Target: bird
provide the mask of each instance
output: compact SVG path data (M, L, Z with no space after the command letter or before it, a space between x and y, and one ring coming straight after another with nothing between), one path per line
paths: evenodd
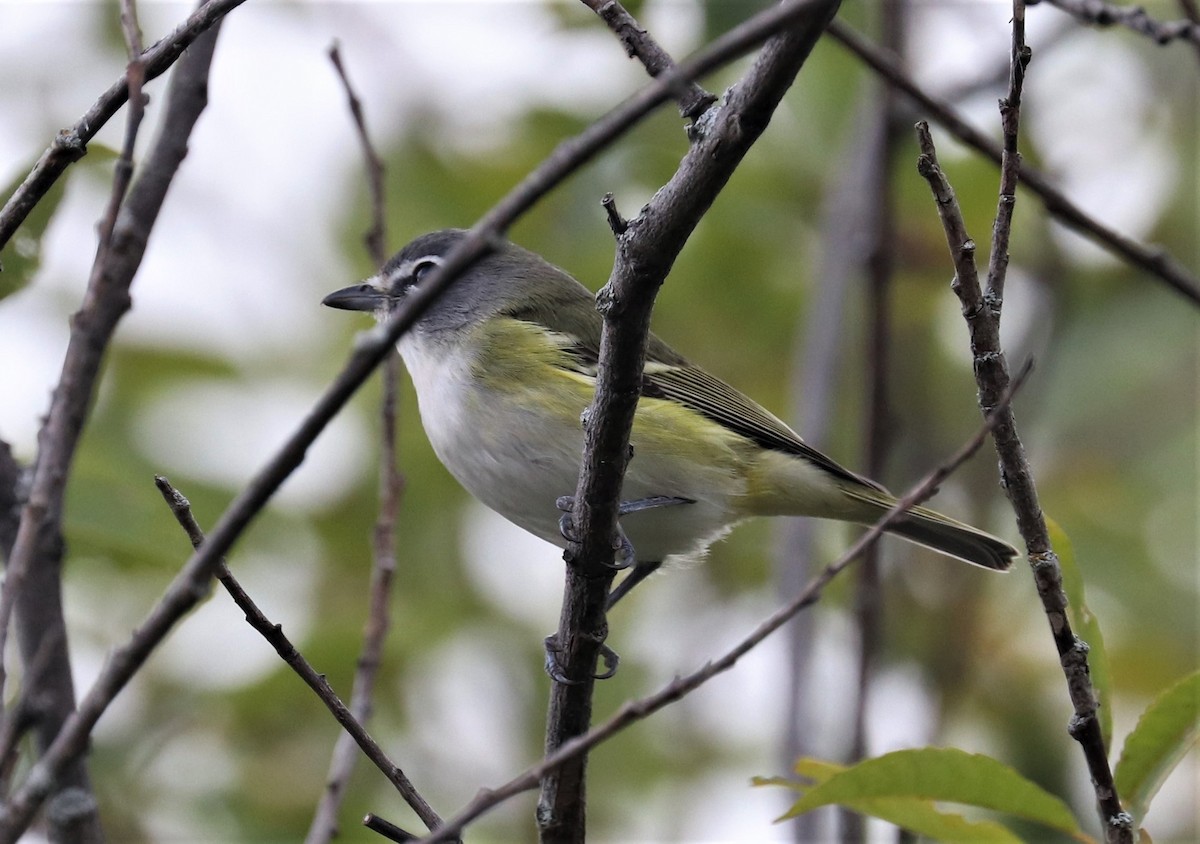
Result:
M583 456L584 432L581 416L595 395L602 321L592 293L569 273L510 241L497 238L489 251L455 280L398 341L398 349L415 388L422 425L439 460L474 497L519 527L562 548L571 536L569 511ZM623 483L619 513L621 554L633 569L610 593L609 608L662 564L696 559L739 522L755 516L806 516L862 524L873 524L897 502L881 484L853 472L804 441L791 427L738 390L690 362L651 333L631 436L632 455ZM331 308L370 312L380 320L430 277L467 232L446 228L414 238L367 281L331 292L322 302ZM887 531L956 559L993 571L1007 571L1018 551L1004 540L926 507L915 506Z

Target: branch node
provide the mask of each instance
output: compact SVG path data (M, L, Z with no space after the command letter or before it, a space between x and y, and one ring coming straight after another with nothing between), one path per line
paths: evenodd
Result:
M1044 552L1030 555L1029 560L1031 567L1035 572L1045 570L1057 569L1059 565L1058 559L1056 553L1051 551Z
M1085 734L1093 718L1091 715L1083 715L1075 714L1069 719L1067 729L1069 735L1077 741Z
M1133 817L1129 812L1122 811L1108 818L1107 822L1110 828L1121 830L1133 831Z
M596 294L596 306L598 311L606 320L619 318L619 316L624 310L621 297L618 296L611 282L604 285Z
M83 157L87 151L86 143L78 132L73 128L63 128L56 136L52 144L55 150L59 150L68 154L73 161Z

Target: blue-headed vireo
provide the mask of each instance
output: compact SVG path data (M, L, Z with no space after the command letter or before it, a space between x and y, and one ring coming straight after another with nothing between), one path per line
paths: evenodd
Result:
M484 504L538 537L564 547L559 498L575 490L583 451L582 413L594 396L602 322L592 294L572 276L529 251L505 241L460 276L399 341L399 350L415 385L422 422L437 456L462 485ZM896 502L883 487L846 469L806 443L783 422L734 388L691 364L652 334L631 439L633 454L624 480L620 523L636 556L636 567L614 592L611 603L665 560L698 556L740 520L761 515L813 516L869 525ZM362 284L338 290L323 300L330 307L374 312L380 319L440 263L465 232L445 229L416 238L388 262L381 273ZM1018 551L1004 541L931 510L917 506L889 531L952 557L992 570L1007 570Z

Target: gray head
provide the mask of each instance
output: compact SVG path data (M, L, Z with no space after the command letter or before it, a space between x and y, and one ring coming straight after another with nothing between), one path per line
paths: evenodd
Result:
M502 241L453 282L421 318L416 327L422 333L461 328L480 322L499 313L512 313L525 310L531 305L553 306L577 301L584 296L590 304L591 294L568 274L533 253L507 241ZM329 307L350 310L370 311L381 317L420 285L466 235L462 229L445 229L416 237L387 262L381 273L360 284L330 293L322 302Z

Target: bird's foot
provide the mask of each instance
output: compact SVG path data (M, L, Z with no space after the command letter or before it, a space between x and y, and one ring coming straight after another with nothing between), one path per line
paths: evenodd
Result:
M560 659L562 652L562 647L558 640L557 634L551 634L544 639L545 654L545 670L552 680L563 685L579 685L584 681L568 678L564 672ZM610 678L616 673L620 657L608 645L600 644L600 658L604 664L604 670L591 676L593 680L602 680Z
M629 514L656 508L695 503L692 499L662 495L620 502L618 506L618 519ZM638 566L634 547L618 521L615 552L616 556L611 566L615 571L634 567L631 577L637 573ZM572 494L555 499L556 508L562 512L559 521L559 530L563 538L571 542L577 541L573 516L575 498ZM660 565L656 562L652 564L651 569L637 578L638 582ZM610 605L615 602L610 596Z

